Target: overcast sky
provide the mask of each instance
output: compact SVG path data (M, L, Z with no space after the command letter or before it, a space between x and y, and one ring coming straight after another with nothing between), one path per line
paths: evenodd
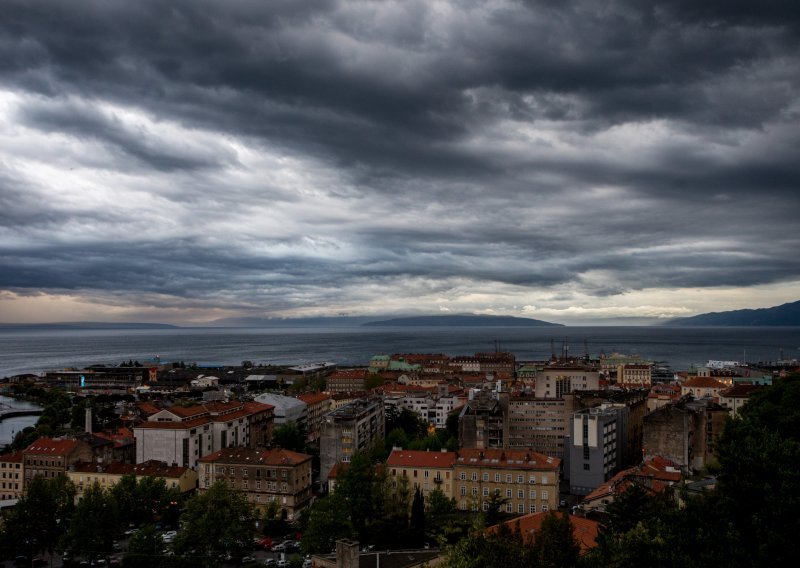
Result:
M750 307L766 307L800 299L800 7L796 0L445 1L203 0L73 1L3 0L0 32L0 321L118 320L193 323L230 316L288 316L471 312L526 316L569 324L616 317L665 317Z

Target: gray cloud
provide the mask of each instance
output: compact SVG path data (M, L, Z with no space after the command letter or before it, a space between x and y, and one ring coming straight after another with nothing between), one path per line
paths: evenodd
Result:
M419 295L466 298L474 290L513 295L567 289L600 298L654 288L754 286L800 279L795 220L800 207L798 12L794 2L611 2L394 2L82 2L6 1L0 31L0 91L8 94L0 116L12 134L0 140L0 237L0 288L23 293L63 290L113 303L116 294L147 305L186 305L280 312L347 305L379 310L379 287L411 306Z

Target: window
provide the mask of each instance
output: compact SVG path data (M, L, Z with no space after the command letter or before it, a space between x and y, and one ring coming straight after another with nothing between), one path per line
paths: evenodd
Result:
M426 470L424 472L424 478L429 478L429 472L430 471Z
M548 484L549 480L547 475L545 474L543 474L541 478L541 483L544 484Z
M248 489L248 483L247 481L243 481L243 489Z
M546 512L550 509L549 508L547 504L543 504L542 507L542 512Z
M536 475L530 475L529 482L531 484L535 484L536 482Z
M498 483L500 482L500 475L501 474L497 473L495 475L495 482Z
M484 488L483 491L483 496L488 497L489 495L489 488Z
M461 472L460 475L460 479L462 480L466 480L466 472Z
M477 474L476 472L472 472L472 476L471 477L472 481L477 481Z
M536 505L532 504L530 506L530 513L536 513Z
M511 513L513 512L513 507L512 503L507 503L506 506L506 512Z
M517 498L520 499L524 499L524 490L518 490L518 493Z
M588 471L590 470L590 464L586 463L587 464L583 464L583 470Z
M472 496L475 497L478 495L478 489L475 487L473 487L472 490Z
M482 505L483 511L488 511L488 503L484 501Z
M482 479L483 481L488 482L489 480L489 474L487 473L483 473Z
M583 459L585 460L589 460L590 458L590 450L588 446L584 446L583 449Z
M529 493L529 498L532 500L536 499L536 490L531 490Z
M260 481L256 481L256 489L259 490L261 489L261 483Z
M519 503L518 506L518 512L519 514L523 514L524 512L524 505L523 503Z
M548 498L548 491L542 491L541 494L541 499L543 500L547 500Z
M506 496L507 498L511 498L513 496L512 491L511 489L507 489L506 492Z
M466 488L465 486L461 486L460 491L460 495L462 496L466 496Z
M506 477L506 483L512 483L512 476L511 474L507 474Z
M517 483L524 483L524 476L522 475L518 475L517 478Z

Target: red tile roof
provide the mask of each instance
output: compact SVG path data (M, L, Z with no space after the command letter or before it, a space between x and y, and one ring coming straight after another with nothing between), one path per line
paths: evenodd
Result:
M591 549L597 546L597 540L600 524L595 521L581 517L571 515L568 517L572 527L574 536L580 544L580 555L586 554ZM513 530L515 526L518 526L523 538L529 538L535 540L537 532L541 530L542 524L547 515L553 514L563 518L563 513L559 512L542 512L525 515L503 523ZM495 525L486 530L494 532L498 531L500 525Z
M749 398L754 393L764 388L764 386L748 384L737 384L719 393L719 397L734 398Z
M408 467L431 468L452 468L457 458L456 452L426 451L400 450L393 450L387 460L386 465L389 467Z
M79 442L74 439L59 439L59 440L43 437L38 439L27 447L23 452L26 455L37 455L41 454L67 456L75 447Z
M155 460L149 460L140 464L108 463L99 465L94 463L82 462L78 462L73 466L74 472L87 473L102 473L112 475L122 475L133 474L137 476L146 476L166 478L179 478L192 469L186 467L170 466L163 462Z
M462 449L457 452L456 464L460 465L510 468L517 469L539 469L559 470L561 459L552 457L536 452L528 450L474 449Z
M22 451L16 451L11 453L0 455L0 462L11 463L22 463L24 455Z
M326 393L316 392L307 392L309 393L304 393L297 396L298 399L304 402L309 406L321 403L322 402L331 399L331 395Z
M313 458L312 456L284 449L262 450L258 450L250 448L226 448L203 457L198 461L206 463L213 463L218 462L222 463L249 464L278 465L297 465Z
M337 462L332 468L329 473L327 477L329 480L337 479L338 476L349 468L350 463Z

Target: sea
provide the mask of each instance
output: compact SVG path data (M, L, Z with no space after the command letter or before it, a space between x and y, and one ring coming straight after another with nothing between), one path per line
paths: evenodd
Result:
M143 363L156 360L215 365L239 364L243 361L277 365L331 362L341 365L367 365L372 355L402 353L442 353L452 356L499 350L513 352L518 360L537 360L549 358L553 350L560 355L566 345L570 355L622 353L660 362L678 371L705 364L709 359L745 362L773 361L800 358L800 327L573 327L429 327L221 328L115 329L91 330L5 328L0 330L0 377L101 364L114 365L131 360Z

